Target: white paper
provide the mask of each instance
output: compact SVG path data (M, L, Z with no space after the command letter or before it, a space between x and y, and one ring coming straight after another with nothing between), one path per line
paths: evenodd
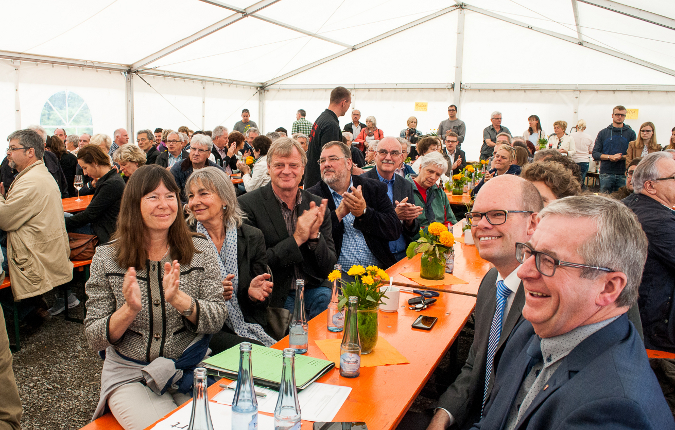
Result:
M331 422L348 397L351 391L350 387L339 386L314 382L308 387L298 393L298 397L301 410L301 416L303 420L319 422ZM255 386L255 390L267 394L265 398L257 397L259 411L265 412L273 414L275 409L278 397L278 392L268 388ZM225 389L211 399L215 402L227 405L231 405L234 395L234 390Z
M165 419L156 425L152 430L188 430L192 408L192 404L188 404ZM214 429L221 429L226 430L231 429L231 407L210 401L209 408ZM261 430L274 429L274 418L266 415L258 414L258 428Z

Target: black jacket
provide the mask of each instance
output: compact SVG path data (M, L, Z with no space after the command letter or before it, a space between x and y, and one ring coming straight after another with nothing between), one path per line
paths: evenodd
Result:
M225 159L223 159L217 150L215 145L213 145L212 152L214 156L216 164L220 166L224 169L228 164L232 170L237 170L237 165L236 167L237 160L236 156L231 157L225 156Z
M155 161L155 164L159 165L165 168L168 167L169 152L168 151L164 151L158 155ZM189 153L183 150L181 156L183 161L189 158Z
M68 185L66 179L58 159L55 154L45 150L43 158L43 161L48 170L56 182L61 193L61 198L69 198ZM0 178L5 187L5 191L7 191L18 173L18 171L9 166L8 158L6 156L0 166Z
M461 170L465 168L467 164L466 160L466 156L464 151L460 149L456 148L455 151L455 162L457 159L457 157L461 157L462 162L458 168L452 170L452 175L460 173ZM452 163L450 163L450 159L448 153L447 155L447 151L444 155L448 161L448 169L452 168ZM447 176L452 176L449 174L447 174Z
M395 203L396 201L400 202L407 197L408 198L407 202L415 205L414 186L410 181L406 180L401 176L394 174L393 195L394 202L391 202L395 209ZM407 246L411 242L413 237L417 234L420 228L420 224L418 219L416 218L410 227L406 227L405 223L401 221L403 235ZM379 181L377 167L375 167L362 174L361 176Z
M331 220L327 211L320 229L321 235L315 247L312 250L307 242L298 247L293 235L289 235L282 215L280 206L274 194L271 183L238 197L239 205L246 215L245 222L261 230L264 236L267 250L267 259L274 276L274 287L270 299L270 306L279 308L283 307L291 287L291 281L295 273L295 265L299 265L304 273L305 285L306 289L316 288L322 284L333 269L337 259L331 231ZM309 209L310 202L314 201L316 205L321 205L321 199L301 189L302 201L299 207L299 215Z
M365 214L354 219L354 227L362 232L369 249L385 269L397 262L390 250L388 242L399 238L402 232L401 224L387 195L387 185L381 182L359 176L352 176L353 187L361 186L367 209ZM328 186L322 181L306 191L327 200L331 215L333 240L335 244L336 256L340 256L344 232L344 219L338 222L336 214L336 207Z
M124 191L125 182L115 169L112 169L97 181L92 200L85 210L70 217L65 218L66 229L69 231L79 228L87 224L91 224L93 232L98 238L100 245L109 241L116 228L116 223L120 208L121 199Z
M67 187L68 193L70 197L75 197L77 194L77 190L73 187L74 182L74 178L78 165L76 156L66 151L61 157L60 161L60 165L66 180Z
M345 125L343 130L346 132L350 132L350 133L354 134L353 129L353 123L351 120L349 123ZM366 128L366 124L361 123L359 122L361 129ZM358 136L354 135L353 134L353 139L354 139Z
M361 168L366 165L364 154L357 147L353 146L350 147L352 161L357 167Z
M148 165L157 163L156 162L156 160L160 153L153 144L150 149L146 154L146 164Z
M328 108L316 119L309 137L307 156L307 162L305 170L304 185L305 190L321 181L319 165L318 162L323 145L329 142L334 141L342 142L342 133L340 129L337 115Z

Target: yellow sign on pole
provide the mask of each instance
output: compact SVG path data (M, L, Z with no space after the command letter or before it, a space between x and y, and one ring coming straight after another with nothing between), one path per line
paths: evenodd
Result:
M428 108L428 103L426 102L415 102L415 111L421 111L426 112Z
M638 119L638 117L639 109L627 109L627 112L626 119L634 120L632 119Z

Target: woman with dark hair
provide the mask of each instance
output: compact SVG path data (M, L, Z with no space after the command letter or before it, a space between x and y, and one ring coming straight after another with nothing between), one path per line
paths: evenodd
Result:
M577 179L570 171L560 164L552 161L529 163L522 171L520 176L532 183L538 190L543 200L545 207L554 200L570 196L574 196L581 193L581 187Z
M670 142L668 146L663 149L675 149L675 126L671 131L671 135Z
M80 149L77 156L78 162L84 173L95 181L94 195L90 203L85 210L76 214L65 216L66 231L97 235L100 244L108 242L115 229L125 185L124 181L110 165L109 157L99 146L91 144Z
M124 429L144 429L189 399L192 388L192 374L196 365L206 357L211 334L219 331L227 314L216 254L212 245L203 236L190 232L184 219L178 212L180 190L170 172L160 166L150 165L139 168L129 180L122 200L117 229L112 242L98 247L91 266L91 275L85 286L88 297L84 332L93 351L105 352L101 381L101 393L94 420L103 414L107 406Z
M535 148L539 148L538 141L539 139L545 136L545 134L542 129L539 117L536 115L532 115L528 117L529 127L523 134L524 140L531 142Z
M69 196L75 196L77 192L74 186L74 176L76 175L77 163L78 165L76 156L67 151L64 142L57 136L48 136L45 146L45 149L55 154L58 159L65 177Z
M242 179L246 192L250 192L269 183L271 179L268 173L267 158L267 153L272 143L270 138L263 135L258 135L252 142L254 158L255 160L252 168L244 161L237 162L237 167L242 173Z
M627 150L626 161L626 166L629 166L632 160L637 157L643 157L651 153L661 151L661 147L657 142L655 129L655 125L651 122L646 122L641 125L635 141L630 142Z

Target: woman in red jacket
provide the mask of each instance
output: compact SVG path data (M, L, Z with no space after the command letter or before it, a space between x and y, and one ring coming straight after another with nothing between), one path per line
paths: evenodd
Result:
M376 127L376 120L374 116L370 116L366 118L366 128L363 128L356 139L354 139L355 144L363 153L364 149L364 142L374 140L381 140L384 136L382 131Z

